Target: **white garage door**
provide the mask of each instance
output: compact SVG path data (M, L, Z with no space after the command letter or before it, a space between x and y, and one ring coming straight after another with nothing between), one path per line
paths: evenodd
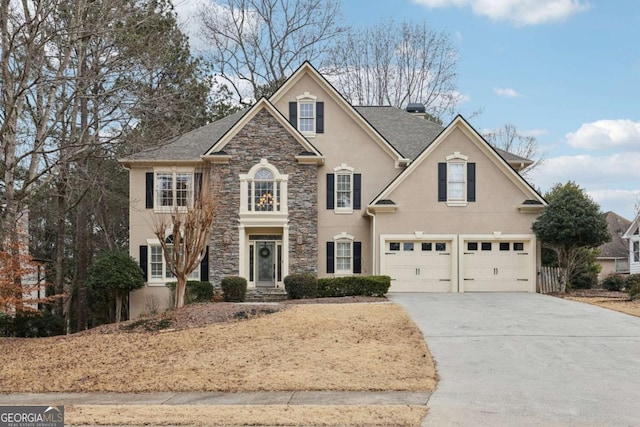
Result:
M451 292L451 266L453 249L451 241L427 241L423 240L417 241L390 240L385 242L384 260L385 268L384 274L388 275L392 278L390 292Z
M467 240L460 243L464 245L463 253L461 278L465 292L492 291L504 292L515 291L530 291L532 286L531 277L531 266L534 259L530 241L495 241Z

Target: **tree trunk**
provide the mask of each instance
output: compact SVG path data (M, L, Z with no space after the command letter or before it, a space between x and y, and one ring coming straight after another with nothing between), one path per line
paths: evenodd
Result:
M180 274L177 278L176 290L175 299L175 304L174 308L180 308L184 306L184 297L185 297L187 277Z
M122 313L123 297L122 292L118 291L116 291L116 295L115 299L116 303L115 312L115 323L119 323L121 321Z

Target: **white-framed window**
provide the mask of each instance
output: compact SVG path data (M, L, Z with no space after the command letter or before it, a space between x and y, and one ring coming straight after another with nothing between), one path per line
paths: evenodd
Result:
M451 162L448 165L448 170L447 177L448 175L447 190L447 199L451 201L465 201L465 163Z
M148 240L149 251L148 268L150 282L161 283L163 284L167 282L175 281L175 277L171 271L166 259L165 259L162 247L158 240ZM188 276L188 280L200 280L200 264ZM165 241L168 246L168 251L172 254L173 248L173 236L168 236Z
M345 232L343 232L333 237L335 245L335 255L334 259L335 265L335 274L340 275L348 275L353 273L353 255L354 257L353 248L354 236L351 235Z
M475 163L468 163L468 157L458 152L456 152L446 157L446 163L442 163L444 170L439 172L439 183L441 180L440 173L447 174L442 179L443 188L439 188L439 201L446 201L448 206L466 206L468 202L475 201Z
M348 274L352 272L352 241L336 241L336 274Z
M316 99L318 98L306 92L302 95L297 97L298 109L297 113L298 121L298 130L304 134L316 134Z
M288 175L281 175L278 170L265 159L262 159L259 164L255 165L247 174L240 175L241 190L242 196L240 208L241 212L270 213L286 213L287 196L286 198Z
M263 212L275 212L280 210L280 185L275 179L273 172L263 167L256 172L251 183L251 188L249 194L250 199L248 202L250 211Z
M345 164L342 164L334 169L335 181L335 212L352 212L353 208L353 196L354 184L353 180L354 172L354 168L350 167Z
M640 262L640 242L638 241L634 241L633 244L633 262Z
M155 210L172 210L175 208L186 207L192 204L193 201L194 175L193 171L155 171L155 181L154 185L155 191Z

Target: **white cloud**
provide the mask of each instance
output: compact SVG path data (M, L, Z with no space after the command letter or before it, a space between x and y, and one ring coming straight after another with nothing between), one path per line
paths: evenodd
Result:
M195 51L203 51L207 46L207 42L200 36L200 27L198 13L201 8L210 3L206 0L178 0L174 2L175 11L177 15L179 24L184 33L188 36L191 48Z
M634 122L630 120L621 120L601 120L590 123L583 124L577 131L566 134L566 138L570 147L594 150L601 149L634 150L640 149L640 122Z
M499 96L501 97L512 98L516 98L524 96L511 88L494 88L494 92Z
M563 20L573 15L588 9L589 5L585 0L414 0L414 2L430 7L448 7L452 6L463 7L470 7L476 15L485 16L495 21L507 21L519 26L534 25L550 22Z
M544 193L551 189L555 184L570 181L574 182L584 189L600 204L603 211L612 210L626 217L633 216L633 206L637 201L636 194L640 194L640 167L640 152L633 152L606 156L599 156L583 155L555 157L546 159L542 165L531 172L529 178L533 185Z
M630 220L634 219L636 215L636 208L640 202L640 189L634 190L623 190L605 189L601 190L586 191L592 199L599 204L603 212L612 211Z

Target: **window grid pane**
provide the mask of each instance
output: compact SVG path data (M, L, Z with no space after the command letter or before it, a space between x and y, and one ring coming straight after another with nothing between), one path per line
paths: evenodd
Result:
M181 173L176 175L176 206L187 206L190 198L189 194L191 186L191 174Z
M336 174L336 192L337 208L351 208L351 174Z
M464 164L460 163L449 163L448 168L448 199L453 200L464 200Z
M162 250L161 246L153 245L155 246L150 246L151 254L150 260L150 264L151 278L158 279L163 277L163 259Z
M351 242L337 242L336 247L336 270L344 272L346 271L351 272Z
M303 132L314 132L314 104L309 102L300 102L299 105L299 130Z
M277 200L277 196L274 191L274 184L272 181L268 182L262 181L255 181L254 184L254 200L255 210L264 212L267 211L274 211L276 206Z
M156 175L156 190L157 192L156 197L159 206L173 206L173 174L160 173Z

